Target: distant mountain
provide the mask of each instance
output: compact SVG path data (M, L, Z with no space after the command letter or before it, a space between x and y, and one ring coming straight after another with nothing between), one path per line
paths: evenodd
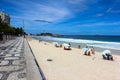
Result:
M37 36L60 36L58 34L46 33L39 33L41 34L37 34Z

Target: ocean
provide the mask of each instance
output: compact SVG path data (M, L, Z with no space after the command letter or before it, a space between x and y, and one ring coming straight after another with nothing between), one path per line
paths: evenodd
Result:
M33 36L33 38L47 41L48 42L57 42L61 44L64 43L70 43L72 47L73 47L77 48L79 44L81 48L83 48L87 46L91 46L94 47L95 50L99 52L103 52L102 51L107 49L112 50L110 51L114 54L116 54L120 55L120 36L97 36L99 35L94 36L90 35L92 36L88 35L62 35L58 37L43 36Z

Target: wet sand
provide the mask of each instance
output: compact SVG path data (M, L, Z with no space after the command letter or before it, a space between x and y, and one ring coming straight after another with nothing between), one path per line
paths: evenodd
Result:
M43 41L39 43L39 41L37 40L32 39L31 41L28 40L29 43L37 61L43 72L47 80L120 80L119 73L120 75L120 56L118 55L113 55L115 60L116 61L113 61L103 60L100 53L98 52L96 52L96 54L91 56L87 56L83 55L84 51L80 50L82 49L73 48L69 51L63 50L63 48L56 48L52 43L48 43Z

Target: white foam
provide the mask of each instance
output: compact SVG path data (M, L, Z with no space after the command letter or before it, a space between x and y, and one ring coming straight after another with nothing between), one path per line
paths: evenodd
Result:
M90 46L93 46L102 48L106 48L113 49L120 50L120 43L118 42L108 42L102 41L90 40L78 39L64 38L58 38L46 36L47 37L44 36L39 37L44 40L48 40L59 41L71 42L76 43L84 43Z

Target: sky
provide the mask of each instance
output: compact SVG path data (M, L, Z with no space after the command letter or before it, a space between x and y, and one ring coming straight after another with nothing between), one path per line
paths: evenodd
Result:
M10 15L11 19L11 26L18 27L22 27L24 21L24 28L25 32L35 34L44 32L48 32L57 34L74 35L120 35L120 5L120 0L0 0L0 11L2 11Z

